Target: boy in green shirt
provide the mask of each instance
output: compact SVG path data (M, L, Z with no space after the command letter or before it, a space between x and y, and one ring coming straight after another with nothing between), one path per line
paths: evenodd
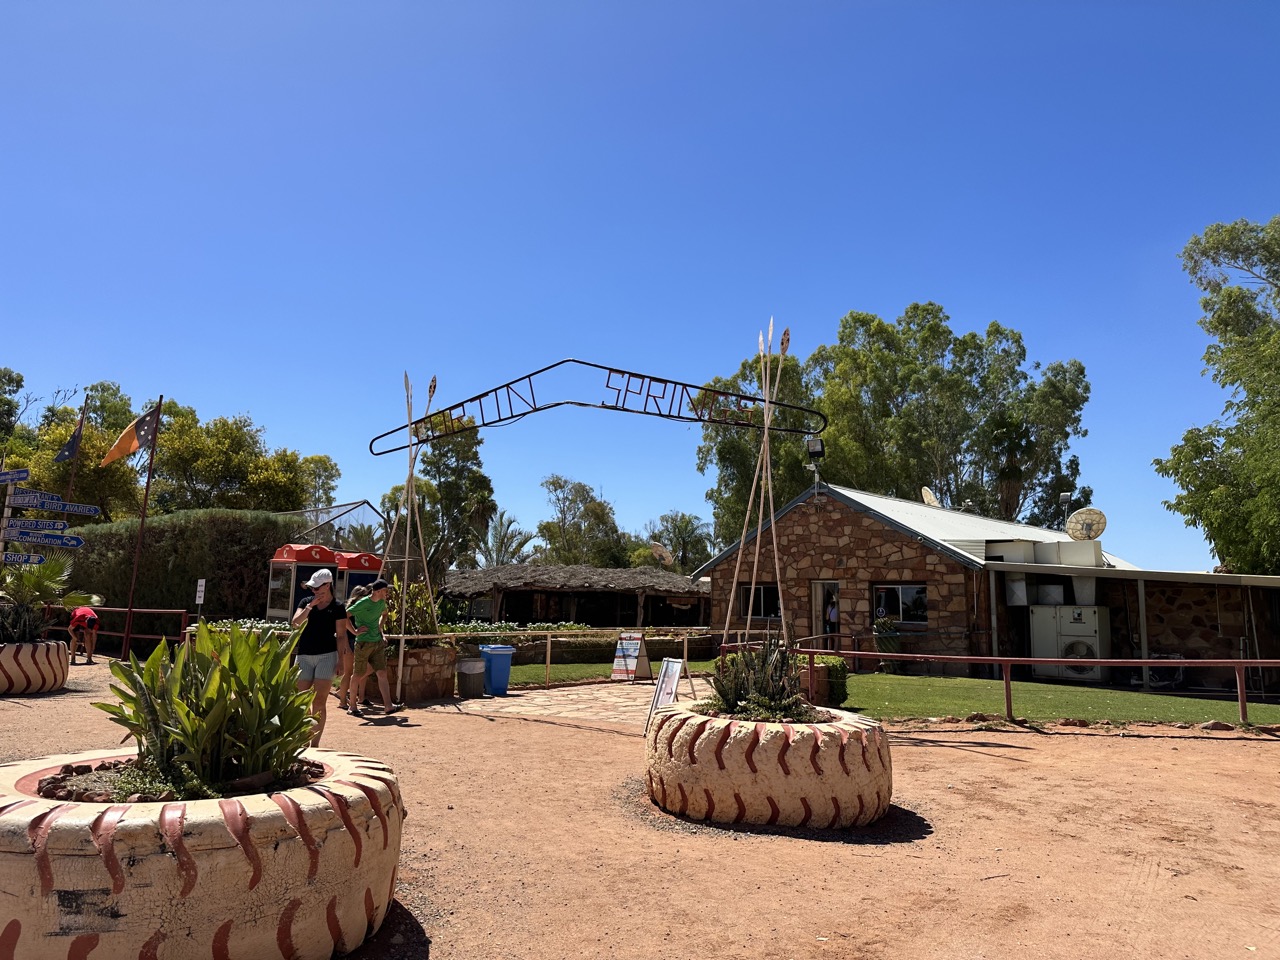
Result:
M403 704L392 704L388 677L386 651L382 628L387 612L388 582L379 578L370 585L371 594L347 606L347 614L355 640L354 667L354 689L350 695L350 716L363 717L360 706L363 696L365 681L370 672L376 672L385 715L389 715L403 709Z

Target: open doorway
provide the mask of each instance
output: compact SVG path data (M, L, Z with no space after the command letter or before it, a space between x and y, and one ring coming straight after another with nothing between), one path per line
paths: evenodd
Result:
M813 580L811 584L811 633L820 638L816 643L824 649L839 649L839 637L830 635L843 632L842 619L839 614L839 581L831 580ZM828 609L831 603L835 603L836 617L834 622L830 621Z

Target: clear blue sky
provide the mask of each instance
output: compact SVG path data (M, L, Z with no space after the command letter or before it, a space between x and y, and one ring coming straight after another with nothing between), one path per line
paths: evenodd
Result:
M1190 426L1218 416L1224 396L1202 373L1197 295L1180 270L1178 250L1208 223L1280 213L1280 131L1275 52L1280 6L1262 3L770 2L299 2L183 4L11 0L0 7L0 355L36 392L112 378L138 402L163 392L208 418L246 412L265 427L268 444L334 456L342 470L341 499L376 498L406 474L403 457L369 457L367 440L404 419L402 373L449 404L567 355L698 383L734 371L772 315L802 356L834 338L839 317L856 308L895 318L911 300L941 302L960 332L997 320L1023 332L1032 359L1082 359L1093 386L1084 439L1073 446L1110 524L1102 542L1111 551L1149 568L1204 569L1213 562L1203 539L1160 505L1176 491L1150 468ZM540 479L555 471L597 487L631 530L672 507L710 516L694 461L697 428L595 411L553 411L486 434L483 455L500 504L530 528L547 513Z

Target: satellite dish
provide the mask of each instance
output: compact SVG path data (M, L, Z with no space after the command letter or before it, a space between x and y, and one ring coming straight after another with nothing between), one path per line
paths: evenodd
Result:
M674 560L669 550L659 542L653 541L651 544L651 550L655 558L664 566L669 567L673 565Z
M1067 518L1064 531L1074 540L1093 540L1098 538L1105 529L1107 521L1104 512L1095 508L1087 507L1076 511Z
M928 486L921 487L921 494L923 502L927 505L935 507L942 507L937 498Z

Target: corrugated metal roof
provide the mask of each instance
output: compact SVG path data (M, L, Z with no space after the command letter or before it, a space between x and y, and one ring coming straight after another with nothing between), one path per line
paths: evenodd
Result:
M986 559L986 542L1019 540L1038 542L1071 541L1067 533L977 515L883 495L872 494L848 488L829 486L830 490L851 504L884 517L896 525L931 540L944 544L980 562ZM1133 565L1103 551L1107 562L1118 568L1137 569Z

